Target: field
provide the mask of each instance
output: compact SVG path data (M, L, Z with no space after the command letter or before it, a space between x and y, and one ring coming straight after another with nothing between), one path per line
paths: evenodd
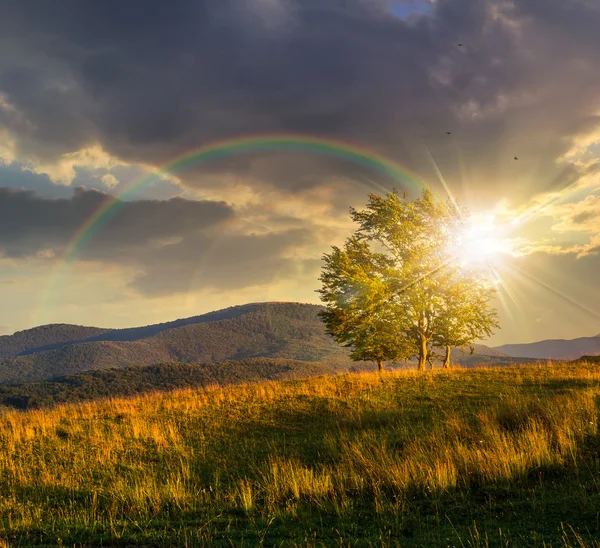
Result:
M598 427L600 368L585 363L536 366L417 372L365 373L201 390L189 390L25 412L7 411L0 417L0 546L407 546L600 546L600 439Z

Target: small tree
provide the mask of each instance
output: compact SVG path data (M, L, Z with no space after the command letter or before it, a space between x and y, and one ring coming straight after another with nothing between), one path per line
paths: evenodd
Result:
M433 338L433 345L445 349L443 368L449 368L451 364L451 349L455 347L462 348L471 346L471 352L475 351L472 344L475 340L491 336L494 328L499 328L496 311L489 308L489 303L495 290L475 271L454 271L453 279L446 278L443 296L443 306L436 332Z
M344 249L334 248L332 253L324 256L325 263L321 277L324 286L319 292L328 309L322 315L329 333L340 343L353 348L354 359L374 359L382 368L382 361L418 356L420 370L424 370L432 343L443 341L446 347L467 339L471 342L484 330L485 319L489 317L489 329L494 326L494 317L487 304L488 298L480 285L472 286L466 282L448 284L456 270L455 259L450 252L462 216L447 204L436 202L431 192L425 190L421 197L413 201L394 192L382 197L371 194L366 209L361 212L351 208L350 214L359 227L347 241ZM473 307L463 311L457 304L471 301ZM478 303L481 309L475 313L474 308ZM463 294L473 294L467 298Z

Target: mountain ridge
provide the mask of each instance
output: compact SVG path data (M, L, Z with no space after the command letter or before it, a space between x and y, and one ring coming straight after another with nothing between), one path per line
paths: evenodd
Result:
M329 363L336 372L367 366L350 360L348 349L337 344L325 331L325 327L317 313L325 308L320 305L292 302L269 302L234 306L204 314L146 326L121 329L108 329L60 324L36 327L4 338L2 348L5 355L0 361L0 384L43 381L62 376L103 369L153 365L163 363L212 363L250 358L274 358L312 362ZM484 345L475 345L477 352L474 356L455 352L455 362L471 365L479 362L490 363L495 359L507 364L506 355ZM42 333L41 343L34 335ZM6 356L11 349L14 354Z
M92 336L82 340L74 337L44 347L34 342L27 347L20 343L20 353L0 360L0 383L28 382L47 380L58 376L108 368L151 365L161 363L205 363L256 357L280 358L312 362L328 360L336 369L345 370L353 364L346 349L339 346L328 336L317 314L321 306L300 303L251 303L179 320L124 330L107 330L101 333L92 332ZM77 325L67 332L78 334Z
M588 337L581 337L573 339L548 339L531 343L507 344L493 347L506 355L513 357L519 357L541 359L574 360L579 358L584 355L591 355L600 354L600 335Z
M264 303L250 303L243 305L237 305L199 315L143 326L124 328L101 328L68 324L51 324L39 326L4 336L6 340L15 337L26 339L29 333L41 331L51 332L58 331L58 341L44 345L25 348L11 356L25 355L42 351L58 349L65 346L87 342L106 341L133 341L147 338L166 330L211 321L217 321L234 317L236 313L253 310L262 304L277 304L271 301ZM68 338L60 339L60 332L70 330L76 333L93 333L89 336L81 336L74 338ZM2 338L0 338L0 357L6 357L2 351Z

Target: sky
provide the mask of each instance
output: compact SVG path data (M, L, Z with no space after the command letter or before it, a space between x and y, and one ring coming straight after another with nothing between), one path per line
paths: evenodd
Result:
M600 334L600 23L598 0L411 0L188 0L13 2L0 0L0 299L0 335L51 322L114 327L146 325L254 301L317 302L322 255L343 242L353 229L347 208L364 206L369 192L405 190L415 199L425 187L445 198L447 190L474 214L511 226L511 254L495 258L501 283L496 302L502 326L489 345ZM406 174L400 178L356 158L293 146L280 150L237 147L168 171L176 159L223 141L287 133L363 150L366 157L385 159ZM85 227L116 198L119 202L104 220Z

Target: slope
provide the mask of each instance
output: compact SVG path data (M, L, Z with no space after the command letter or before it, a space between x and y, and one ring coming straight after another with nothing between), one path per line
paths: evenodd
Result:
M191 390L0 415L0 545L23 546L391 546L413 547L434 546L598 546L600 540L598 472L600 372L596 365L562 364L557 366L436 371L420 375L413 372L345 375L279 383L268 383L195 391Z
M17 332L12 335L0 336L0 358L4 358L18 355L22 353L28 353L37 349L42 350L52 347L78 342L92 337L106 334L113 330L93 327L89 327L65 324L51 324Z

